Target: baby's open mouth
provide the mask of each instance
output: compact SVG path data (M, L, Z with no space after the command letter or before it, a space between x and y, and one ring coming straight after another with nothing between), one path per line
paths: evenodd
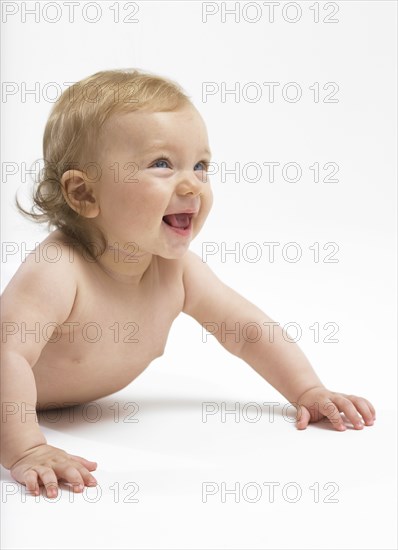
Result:
M186 213L181 213L179 214L172 214L166 215L162 218L164 222L170 226L175 228L186 229L189 227L191 218L192 218L192 214Z

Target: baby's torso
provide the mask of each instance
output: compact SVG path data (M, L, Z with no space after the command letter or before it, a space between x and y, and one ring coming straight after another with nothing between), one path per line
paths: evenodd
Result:
M62 325L57 326L51 335L52 325L48 329L47 342L33 368L37 389L37 408L66 406L70 403L81 403L94 400L122 389L147 367L150 362L163 354L169 331L173 321L182 310L184 301L184 290L182 276L182 263L176 260L164 260L158 257L146 274L145 282L137 289L114 281L98 265L80 259L72 265L77 278L77 293L70 315Z

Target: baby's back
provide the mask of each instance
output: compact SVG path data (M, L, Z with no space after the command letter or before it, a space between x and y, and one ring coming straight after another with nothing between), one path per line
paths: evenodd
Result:
M94 400L122 389L147 367L152 360L162 355L172 322L182 310L184 301L184 289L182 275L182 261L168 260L155 256L138 286L115 280L95 262L87 260L76 248L71 246L60 231L54 231L40 244L40 253L29 255L4 291L2 299L2 317L6 327L6 347L24 355L33 369L37 390L37 408L58 407ZM56 262L41 251L50 250L49 243L53 243L58 253Z

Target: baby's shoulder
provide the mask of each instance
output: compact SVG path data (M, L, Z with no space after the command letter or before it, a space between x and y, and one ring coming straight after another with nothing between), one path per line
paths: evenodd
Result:
M2 292L2 314L6 318L16 320L29 316L63 322L69 315L76 297L77 287L76 262L70 261L68 244L57 233L53 232L28 253Z
M40 263L42 267L52 264L57 264L69 272L78 270L82 263L83 257L79 246L71 239L70 239L59 230L54 230L37 246L33 254L31 254L31 262Z
M75 280L76 269L79 262L74 261L75 254L73 248L63 236L61 232L57 230L51 233L27 253L14 273L7 286L9 293L11 288L17 290L21 285L25 287L40 284L54 282L56 278L64 282L67 278Z

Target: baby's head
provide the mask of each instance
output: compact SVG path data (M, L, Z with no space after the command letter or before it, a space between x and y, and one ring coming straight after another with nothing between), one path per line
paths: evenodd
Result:
M199 113L178 84L168 79L136 70L115 70L99 72L73 85L64 92L52 109L44 131L43 146L44 169L33 198L35 208L41 213L26 212L16 200L18 210L34 219L59 229L92 257L96 258L111 248L152 254L171 259L181 257L203 225L212 205L212 194L207 174L210 155L206 127Z

